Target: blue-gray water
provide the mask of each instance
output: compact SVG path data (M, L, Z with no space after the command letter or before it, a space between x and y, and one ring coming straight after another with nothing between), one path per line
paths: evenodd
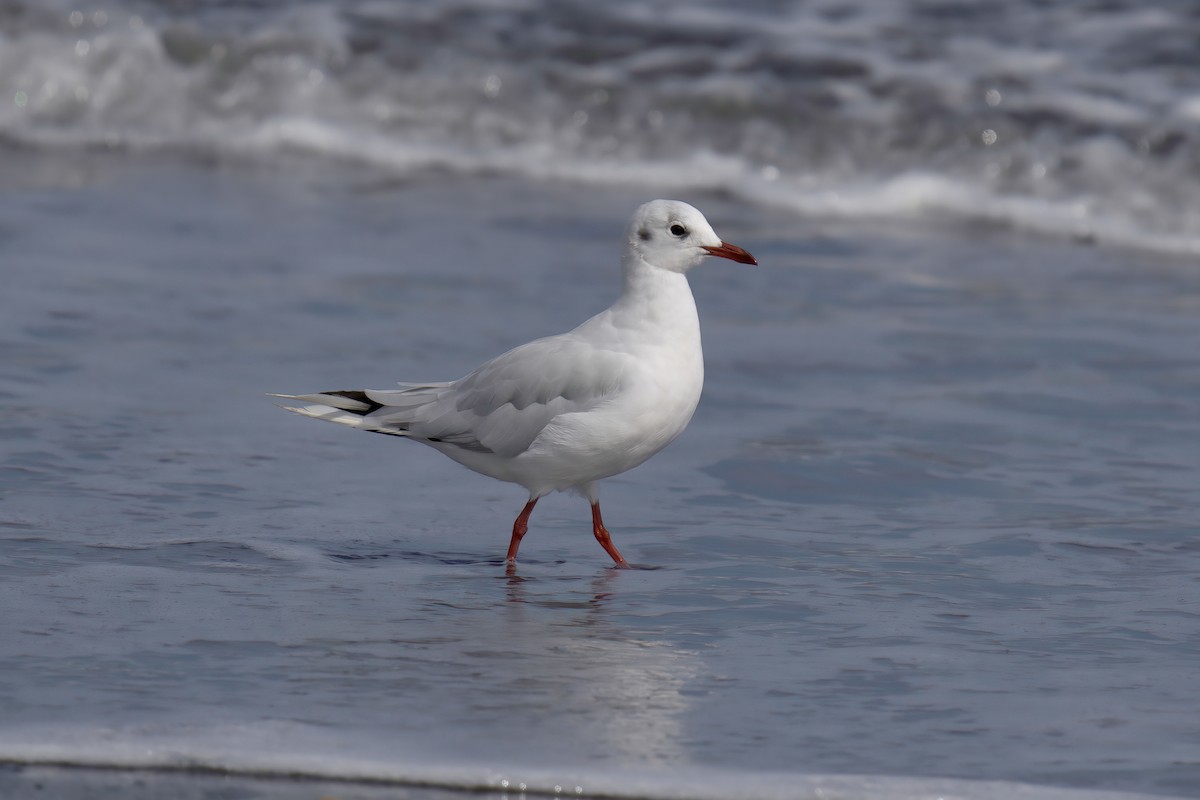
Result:
M630 768L687 779L698 766L729 771L953 776L1197 795L1196 701L1200 362L1200 275L1190 263L990 237L829 230L705 196L696 199L725 238L753 247L761 268L711 262L693 274L708 346L707 394L688 433L652 462L605 485L607 518L625 555L658 571L614 571L590 535L585 503L561 495L540 505L515 579L499 563L523 492L471 474L426 448L295 418L275 409L262 393L454 377L504 347L559 329L607 304L616 288L615 246L636 194L437 178L382 188L362 174L251 175L175 165L92 173L84 186L10 190L2 196L6 285L0 376L3 410L0 756L136 761L157 741L158 757L307 766L318 752L335 773L357 758L384 774L435 763L452 773L619 775Z
M626 72L601 69L663 32L650 6L617 3L599 54L569 46L572 20L529 5L435 4L378 22L391 6L225 3L178 11L168 4L131 2L106 13L14 3L5 6L1 81L15 95L0 124L0 761L213 769L433 784L662 797L1052 797L1054 790L945 780L1015 781L1040 786L1200 797L1200 521L1200 276L1188 237L1186 150L1120 150L1121 124L1081 131L1072 102L1019 141L1067 155L1108 136L1107 165L1138 161L1140 171L1054 173L1051 191L971 178L976 150L945 148L907 111L903 139L868 164L857 146L884 121L868 103L826 107L848 130L842 170L814 176L842 205L807 205L805 180L765 196L837 139L747 105L730 117L720 91L772 90L793 62L706 61L695 50L778 53L782 36L801 56L856 29L869 45L855 57L901 59L883 11L792 8L792 28L754 32L768 5L747 10L734 43L723 3L695 9ZM668 451L603 487L606 519L624 555L655 570L615 571L591 536L586 503L559 495L538 505L515 577L500 562L523 491L472 474L425 448L297 418L275 409L265 394L455 378L509 346L574 325L615 297L619 235L637 204L664 194L695 203L725 238L753 251L761 267L709 262L691 274L706 337L707 390L691 427ZM536 121L569 115L583 78L630 82L611 124L640 119L683 82L685 73L718 94L660 122L690 136L673 162L662 138L598 157L604 136L573 139ZM1145 87L1171 39L1145 38L1139 71L1060 27L1038 45L1059 54L1061 70L1026 86L1049 104L1088 52L1098 94L1158 102ZM538 85L527 105L456 128L446 108L473 109L480 101L449 91L486 82L504 30L519 38L506 67ZM1123 31L1189 29L1191 12L1110 4L1072 21L1130 46ZM997 20L946 11L903 18L978 43ZM87 90L72 114L52 106L70 70L103 53ZM952 47L901 74L953 86L964 53ZM363 122L385 88L397 107L427 111L379 129ZM131 796L122 778L81 773L71 792ZM756 148L771 129L795 145L771 174ZM350 100L302 105L297 74ZM1047 12L1015 3L1005 20L1033 31ZM189 41L214 58L241 48L236 68L185 58ZM942 205L855 201L896 195L898 183ZM443 52L418 49L432 29L457 38ZM826 62L813 80L867 80ZM1171 97L1186 110L1192 90L1182 72ZM28 790L39 774L24 783L0 772L0 790Z

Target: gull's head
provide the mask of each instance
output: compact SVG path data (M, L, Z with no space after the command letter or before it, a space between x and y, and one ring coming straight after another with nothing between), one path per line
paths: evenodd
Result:
M627 239L630 256L637 257L651 266L670 271L682 273L691 269L707 256L713 255L748 264L757 264L752 255L740 247L723 242L713 230L701 212L689 204L679 201L659 199L643 204L635 214L630 226Z

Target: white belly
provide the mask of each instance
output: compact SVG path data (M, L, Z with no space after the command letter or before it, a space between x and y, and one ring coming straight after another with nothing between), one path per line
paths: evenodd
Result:
M514 480L536 493L576 488L626 471L642 463L665 447L685 429L698 404L703 384L702 356L698 353L685 365L675 364L669 383L660 378L665 372L650 367L632 384L606 402L589 411L562 415L551 422L526 451L513 461Z

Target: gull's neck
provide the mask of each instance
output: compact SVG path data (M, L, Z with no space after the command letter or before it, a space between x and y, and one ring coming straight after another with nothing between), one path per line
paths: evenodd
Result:
M653 267L636 254L630 253L623 260L623 293L611 309L615 313L638 321L638 327L671 328L677 329L680 335L699 340L699 323L694 300L686 276L680 273Z

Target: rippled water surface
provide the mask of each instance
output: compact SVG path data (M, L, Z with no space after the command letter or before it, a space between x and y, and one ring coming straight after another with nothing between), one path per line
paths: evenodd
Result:
M272 764L344 775L543 775L548 782L639 774L676 787L707 770L734 782L773 773L956 777L1200 796L1197 708L1200 440L1200 274L1192 263L1085 247L1019 242L993 232L842 228L793 219L706 194L689 195L726 239L751 249L762 267L708 262L691 275L706 335L708 378L704 400L686 435L645 466L604 484L606 519L629 560L655 569L613 571L591 536L584 502L558 495L539 504L516 576L505 576L501 558L523 491L473 475L426 448L303 420L276 410L265 394L453 378L509 346L568 327L609 303L617 288L616 245L639 192L426 176L398 184L350 170L253 171L59 157L29 161L0 196L0 256L5 274L0 359L0 757L117 763Z

